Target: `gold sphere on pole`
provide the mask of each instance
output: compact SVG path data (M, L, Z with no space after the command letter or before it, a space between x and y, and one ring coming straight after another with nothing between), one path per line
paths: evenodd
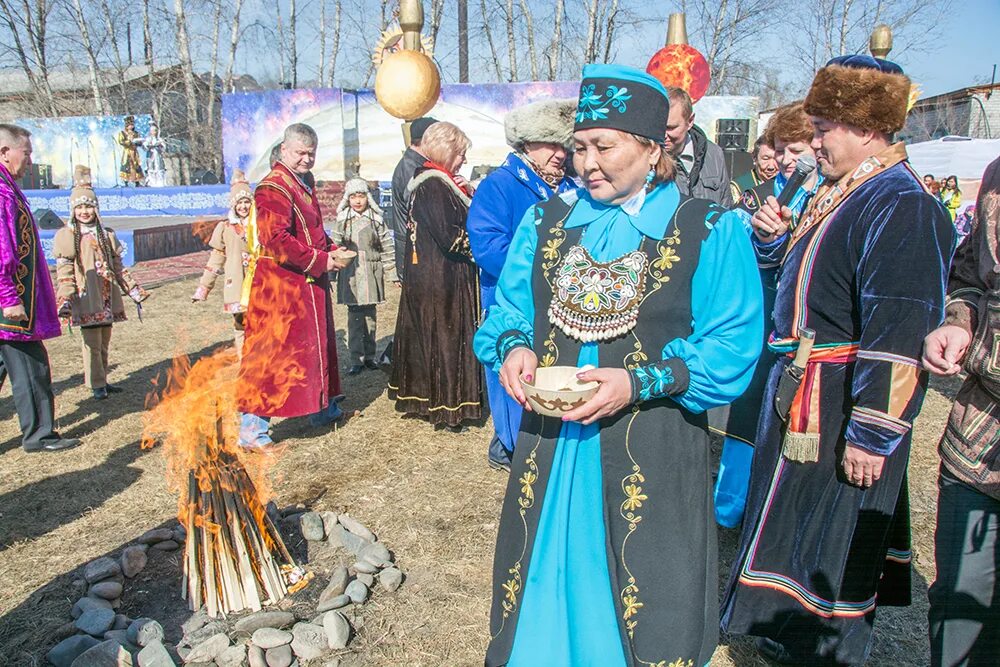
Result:
M420 0L400 0L399 21L403 34L404 49L383 57L376 74L375 92L378 102L392 116L409 121L424 115L435 105L440 94L440 74L436 65L430 57L420 51L421 47L420 32L423 26L423 10Z

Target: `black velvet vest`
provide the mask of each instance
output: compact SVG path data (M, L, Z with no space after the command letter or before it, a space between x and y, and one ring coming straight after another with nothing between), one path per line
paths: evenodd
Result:
M689 412L668 397L641 402L600 423L605 528L611 584L625 654L629 665L690 664L700 667L710 660L718 639L717 568L706 416ZM702 244L723 209L707 201L684 197L661 239L644 239L639 247L648 257L645 294L636 327L622 338L598 343L600 367L629 368L661 361L663 347L673 339L690 337L692 330L691 287ZM509 658L538 522L562 422L525 412L502 513L494 569L494 593L487 665L504 665ZM564 229L570 207L557 197L536 206L538 241L533 272L533 291L535 298L534 349L541 365L576 365L582 344L549 323L547 312L553 294L552 281L568 250L580 241L584 228Z

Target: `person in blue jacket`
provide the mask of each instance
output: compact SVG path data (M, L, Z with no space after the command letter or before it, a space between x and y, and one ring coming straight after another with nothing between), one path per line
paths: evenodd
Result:
M480 269L480 283L482 306L486 314L495 303L494 294L517 224L530 207L557 194L574 189L576 184L566 175L566 160L572 140L576 100L543 100L514 109L505 116L506 139L512 150L502 165L483 180L473 198L467 221L467 227L473 255ZM494 468L508 470L521 419L521 408L503 389L495 372L487 367L486 374L488 396L495 429L489 448L489 463Z

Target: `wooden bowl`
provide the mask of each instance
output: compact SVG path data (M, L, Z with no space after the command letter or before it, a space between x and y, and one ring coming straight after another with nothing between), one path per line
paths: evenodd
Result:
M537 367L532 384L521 378L522 389L533 411L545 416L554 417L561 417L566 413L583 405L597 393L599 386L598 382L582 382L576 378L576 374L584 370L589 370L593 367L552 366L550 367Z
M330 253L338 259L347 260L348 265L357 257L358 253L354 251L342 248L337 248Z

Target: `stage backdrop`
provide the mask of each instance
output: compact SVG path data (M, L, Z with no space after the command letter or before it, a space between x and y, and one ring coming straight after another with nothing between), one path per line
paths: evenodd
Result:
M306 122L317 131L319 138L315 174L318 180L342 180L358 169L363 178L374 181L389 181L403 150L402 121L389 115L378 105L373 90L297 89L223 95L222 117L224 154L227 180L236 168L244 170L252 183L258 181L269 169L268 158L272 147L280 141L283 128L294 122ZM538 100L554 98L577 98L579 82L529 82L506 84L460 84L444 86L438 103L428 115L454 123L464 130L473 143L464 172L467 176L476 165L500 165L509 150L504 137L503 118L510 109ZM757 118L757 97L705 97L695 106L696 122L713 138L718 118Z
M111 188L119 185L118 171L121 159L122 150L116 143L116 135L124 126L124 115L107 116L83 116L16 120L17 124L26 128L32 133L33 163L51 165L53 183L60 188L72 187L72 175L75 164L83 164L91 169L94 186L100 188ZM136 130L142 137L147 134L151 117L147 115L136 115Z

